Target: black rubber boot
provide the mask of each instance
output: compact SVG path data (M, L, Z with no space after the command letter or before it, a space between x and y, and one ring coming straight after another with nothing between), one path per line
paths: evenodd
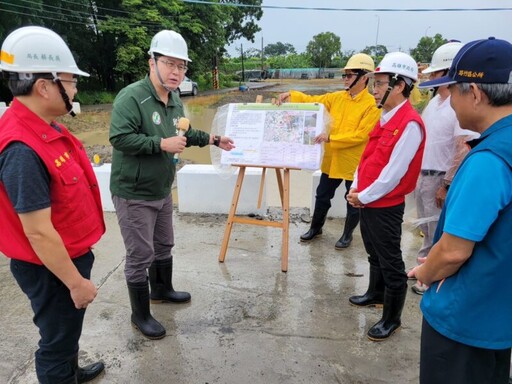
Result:
M56 384L74 384L78 383L76 375L73 376L62 381L60 381Z
M147 339L160 339L164 337L166 333L165 328L156 320L152 316L150 312L149 287L147 281L143 283L127 283L129 294L132 311L131 319L132 325L142 333Z
M340 239L335 243L335 249L340 250L344 249L350 246L353 238L352 234L354 230L357 226L359 222L359 212L355 213L347 214L344 227L344 231Z
M405 301L407 290L397 291L386 289L384 300L384 305L382 319L369 329L367 336L371 341L381 341L385 340L391 336L401 327L401 316Z
M72 359L68 361L69 367L71 370L72 374L73 375L59 381L55 378L52 379L51 382L57 384L76 384L78 383L77 379L78 363L78 357L77 355L72 358ZM44 381L46 382L49 380L48 378ZM39 379L37 382L40 383Z
M367 291L364 295L354 296L350 297L349 300L350 303L355 306L365 307L367 306L380 307L384 304L384 295L385 289L384 280L380 269L374 266L370 266L369 277L369 283Z
M84 367L79 368L77 374L77 383L79 384L88 382L93 380L103 372L105 368L104 363L100 361L93 363L88 365Z
M322 235L322 228L325 222L328 210L328 208L318 206L316 203L315 207L314 212L311 223L311 227L307 232L300 236L300 242L309 242L318 236Z
M76 380L75 382L79 384L84 383L91 381L101 374L105 368L104 363L101 361L96 362L80 368L78 364L78 355L73 360L73 364L76 374Z
M155 260L149 269L149 278L151 289L151 303L185 303L191 301L191 296L189 292L174 291L172 283L173 260L172 256L170 259L162 260Z

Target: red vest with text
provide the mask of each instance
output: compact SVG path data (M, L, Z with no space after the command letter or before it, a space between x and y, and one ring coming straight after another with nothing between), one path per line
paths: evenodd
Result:
M73 137L66 128L60 125L61 133L36 115L16 99L0 119L0 153L12 142L22 142L34 150L45 165L50 175L51 220L54 227L61 237L71 259L83 255L97 242L105 231L100 194L95 175L85 150L79 140ZM0 227L3 233L0 237L0 251L8 257L36 264L42 264L25 235L21 222L8 197L4 185L0 182Z
M417 112L414 110L409 101L407 101L383 127L379 122L369 135L369 141L363 153L358 169L358 191L362 191L373 183L379 176L382 171L389 161L394 148L402 135L408 123L414 121L420 125L422 132L423 139L405 174L395 188L383 197L371 203L365 204L366 207L374 208L383 207L390 207L398 205L405 201L405 195L414 191L421 167L426 134L423 121Z

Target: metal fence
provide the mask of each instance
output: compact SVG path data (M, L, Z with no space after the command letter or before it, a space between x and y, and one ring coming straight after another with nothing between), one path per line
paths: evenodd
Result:
M278 79L310 79L329 78L333 78L340 73L340 69L334 68L284 68L280 69L267 69L268 74L267 78Z

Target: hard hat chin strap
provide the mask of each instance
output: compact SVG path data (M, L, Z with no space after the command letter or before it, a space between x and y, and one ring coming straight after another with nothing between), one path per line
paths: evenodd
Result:
M170 92L174 91L168 87L164 82L160 74L157 64L157 58L153 55L155 54L151 53L151 58L153 59L155 71L157 77L162 87L169 92Z
M66 109L71 116L73 117L77 116L73 110L73 106L69 97L62 83L60 78L56 75L58 74L54 72L52 73L53 77L53 80L57 85L59 89L62 98L65 104L66 108Z
M363 77L365 73L361 72L363 71L358 71L356 77L349 87L348 86L348 90L352 89L357 83L361 77Z
M433 90L432 94L432 98L435 97L439 90L439 87L434 87ZM441 75L441 77L442 77L447 75L449 70L448 69L444 69Z
M377 106L378 109L382 108L386 101L390 93L398 80L398 75L396 74L390 78L386 92L381 100Z

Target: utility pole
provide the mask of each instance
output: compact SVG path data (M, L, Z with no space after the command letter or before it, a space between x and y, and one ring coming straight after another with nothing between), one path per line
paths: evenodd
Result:
M378 44L379 31L380 23L380 19L379 15L374 15L377 17L377 21L376 36L375 45L377 48Z
M217 51L213 59L213 68L212 73L213 85L213 89L218 89L220 88L219 83L218 63L218 54Z
M241 43L241 57L242 73L242 82L245 82L244 64L244 57L243 50L243 46Z
M263 73L264 69L264 50L263 52L264 46L263 41L263 37L262 35L261 42L261 70Z

